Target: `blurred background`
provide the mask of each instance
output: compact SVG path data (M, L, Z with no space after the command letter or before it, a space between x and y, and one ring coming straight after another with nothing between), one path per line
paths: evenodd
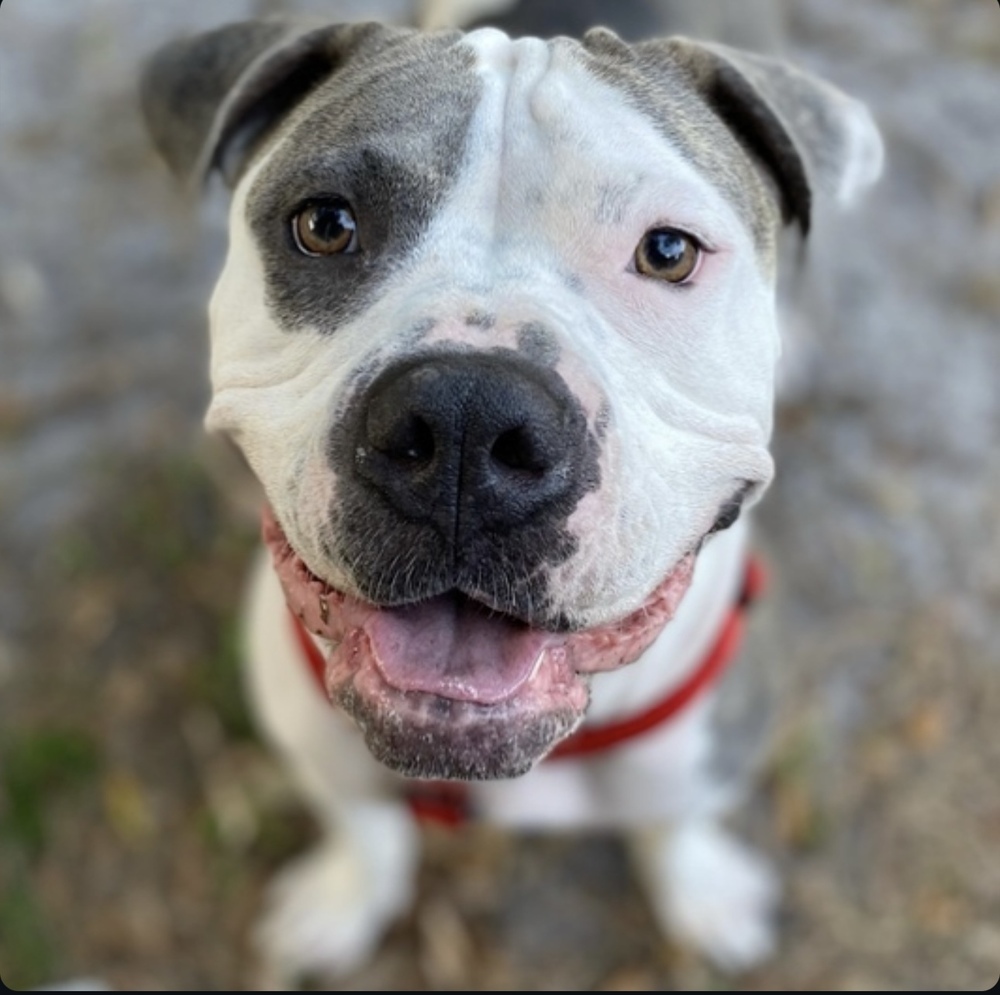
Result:
M150 149L136 110L136 69L146 52L178 33L252 15L317 10L334 18L410 19L409 0L210 0L3 0L0 24L0 978L18 989L85 975L122 990L251 990L263 983L248 940L261 889L272 870L311 841L315 829L251 727L239 685L237 613L257 530L230 463L200 432L207 393L206 302L224 252L225 199L215 190L200 205L183 199ZM787 696L760 795L735 821L787 874L781 955L737 984L746 990L986 989L1000 977L1000 163L1000 11L992 0L782 0L772 6L762 39L869 103L887 139L888 173L865 206L815 250L819 264L796 313L809 314L774 440L779 476L755 521L775 578L767 625L759 625L750 651L779 661ZM680 990L734 986L700 961L660 939L615 838L520 837L478 826L454 835L430 831L417 904L366 971L326 987L348 990ZM728 0L700 0L696 7L720 12Z

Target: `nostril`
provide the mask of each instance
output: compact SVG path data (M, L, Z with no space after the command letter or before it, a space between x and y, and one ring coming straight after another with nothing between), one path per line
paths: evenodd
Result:
M430 527L449 545L460 533L471 541L476 536L504 535L515 526L560 515L577 492L582 493L598 472L589 468L589 441L584 414L560 377L552 371L504 354L454 355L423 356L385 370L357 396L356 407L346 412L343 433L333 437L350 443L351 471L366 494L371 491L406 522ZM343 449L338 458L349 457Z
M523 427L517 427L499 435L490 449L490 456L493 462L508 470L519 471L538 476L543 475L549 468L549 462L541 451L533 434Z
M373 420L368 427L368 438L374 448L380 453L390 459L402 463L427 463L435 456L435 440L433 430L425 419L415 414L407 416L390 419L384 422Z

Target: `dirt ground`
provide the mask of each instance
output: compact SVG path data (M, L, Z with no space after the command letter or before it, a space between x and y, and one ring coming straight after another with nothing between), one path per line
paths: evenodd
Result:
M801 305L810 320L775 436L778 478L755 518L775 582L748 651L781 661L785 692L775 745L753 803L733 821L784 871L781 952L764 968L730 979L660 937L615 837L518 836L479 826L453 833L429 829L417 903L365 970L347 979L316 979L310 987L334 990L986 990L1000 978L1000 203L1000 9L990 0L786 0L789 54L869 102L887 138L888 173L867 206L822 247L818 278ZM219 452L202 441L198 422L207 391L203 308L222 250L222 207L211 198L203 220L179 199L146 146L134 110L134 66L141 52L181 29L260 11L300 8L405 11L405 4L147 3L143 0L5 0L0 15L0 778L0 978L16 989L90 977L118 990L255 990L265 983L248 939L263 887L272 871L309 844L316 830L252 728L239 686L237 613L257 528L222 480Z

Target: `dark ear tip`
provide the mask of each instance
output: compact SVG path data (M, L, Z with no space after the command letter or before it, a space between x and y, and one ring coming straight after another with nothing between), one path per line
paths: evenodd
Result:
M153 143L175 176L196 189L213 166L214 152L212 142L219 111L236 82L253 60L288 32L287 24L275 21L246 21L232 23L204 33L172 40L150 54L141 68L138 83L140 105Z
M190 66L195 57L193 50L197 40L181 38L171 41L152 53L141 67L138 86L140 107L153 144L173 175L186 186L200 186L201 178L196 167L207 132L206 123L198 112L189 77Z
M772 76L783 77L789 69L781 62L716 44L699 42L678 36L670 40L670 50L673 56L688 72L715 112L739 139L749 153L777 182L776 190L783 223L787 225L797 224L803 239L809 234L812 211L812 182L803 151L774 94L767 85Z
M611 28L600 26L591 28L583 35L582 40L583 46L588 50L607 55L611 55L631 60L634 56L631 46Z

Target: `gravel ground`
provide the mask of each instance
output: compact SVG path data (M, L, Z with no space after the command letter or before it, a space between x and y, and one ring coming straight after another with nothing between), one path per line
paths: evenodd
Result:
M781 660L787 690L775 749L755 801L737 823L784 868L787 884L781 951L770 965L733 982L660 939L615 838L521 837L479 826L457 834L430 831L418 902L365 972L325 987L344 990L917 990L989 988L1000 975L1000 348L1000 12L990 0L786 0L790 54L869 101L888 139L889 171L868 206L822 244L790 400L782 409L774 446L780 474L756 520L776 581L750 651ZM207 393L203 307L222 252L222 200L213 194L203 213L179 200L147 146L134 111L134 71L139 54L180 30L254 13L307 8L404 15L407 4L212 0L211 4L108 0L6 0L0 13L0 671L0 977L16 988L87 975L122 990L253 990L264 983L247 938L262 886L273 869L312 840L315 828L254 736L239 689L235 619L255 532L220 453L201 438L198 423Z

